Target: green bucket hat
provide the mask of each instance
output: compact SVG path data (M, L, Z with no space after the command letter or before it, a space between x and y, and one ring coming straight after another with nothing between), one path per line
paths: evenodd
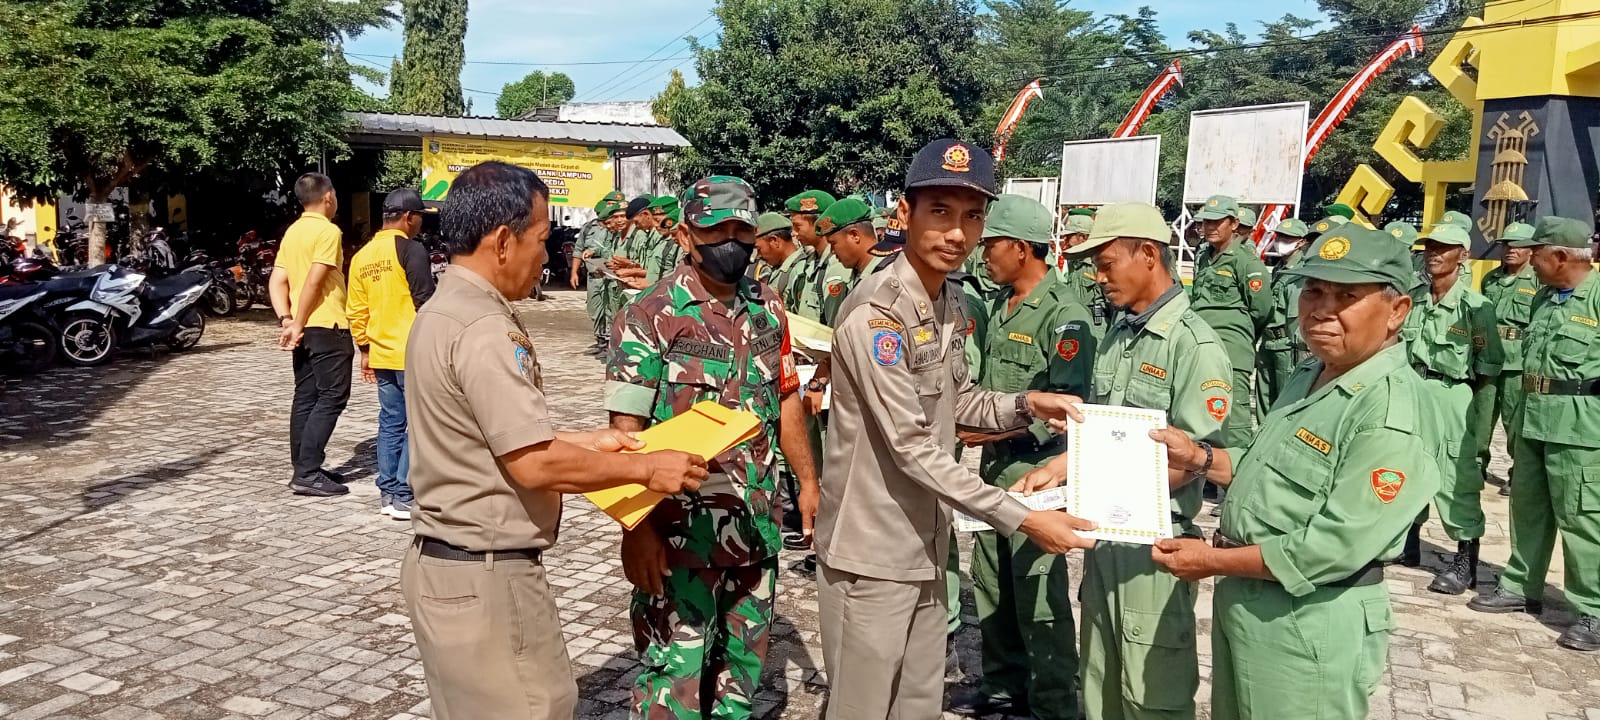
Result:
M757 236L760 237L777 231L790 229L791 223L789 219L781 213L773 212L765 212L758 217L757 224Z
M1534 226L1524 223L1514 222L1507 225L1503 230L1498 241L1509 243L1515 241L1530 240L1534 237L1535 230Z
M854 224L870 220L876 215L871 205L856 197L848 197L831 204L821 215L816 222L816 232L818 236L825 237Z
M1574 248L1589 248L1592 241L1592 229L1587 223L1574 219L1556 216L1542 217L1536 222L1533 235L1530 239L1509 242L1509 247L1532 247L1546 245Z
M1196 216L1196 219L1201 221L1228 218L1239 219L1239 207L1235 198L1223 195L1217 195L1209 198Z
M1290 238L1301 239L1310 234L1310 230L1304 222L1298 219L1290 218L1279 223L1274 231L1276 235Z
M1086 241L1073 248L1064 251L1065 256L1075 259L1093 254L1097 249L1113 240L1124 237L1148 240L1163 244L1169 243L1171 230L1157 207L1143 203L1119 203L1105 206L1100 209Z
M786 208L789 213L812 214L819 215L827 210L837 200L832 195L824 191L812 189L804 191L786 200Z
M728 220L737 220L753 227L757 226L755 193L751 187L740 178L728 176L712 176L697 181L686 190L682 208L684 221L697 227L711 227Z
M1383 231L1408 250L1417 243L1419 235L1418 229L1408 223L1396 221L1384 226Z
M1069 215L1065 227L1064 234L1070 235L1077 234L1088 235L1091 231L1095 222L1093 217L1082 215Z
M1471 240L1467 230L1455 225L1442 223L1434 226L1419 238L1421 240L1462 247L1470 247Z
M1381 231L1364 228L1354 223L1348 223L1327 232L1310 247L1302 264L1295 268L1282 270L1288 276L1315 279L1341 284L1379 283L1388 285L1401 292L1408 292L1419 283L1410 255L1404 247L1389 240L1387 235Z
M1001 194L989 206L981 239L1008 238L1036 244L1047 245L1053 240L1053 218L1049 209L1035 200L1027 197L1013 194Z
M1240 206L1237 211L1237 217L1241 226L1249 227L1253 228L1259 220L1254 211L1247 207Z

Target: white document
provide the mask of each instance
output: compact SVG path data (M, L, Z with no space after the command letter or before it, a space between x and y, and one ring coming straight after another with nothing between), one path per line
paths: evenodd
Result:
M1171 517L1165 446L1149 437L1150 431L1166 427L1165 411L1098 405L1080 405L1086 421L1068 423L1069 460L1067 478L1062 487L1067 489L1067 511L1073 515L1097 523L1097 530L1079 534L1089 538L1150 545L1161 539L1172 538Z
M1061 509L1067 506L1066 492L1062 486L1049 490L1038 492L1030 496L1025 496L1019 493L1007 493L1021 502L1031 510L1040 511ZM968 516L958 510L954 512L954 528L959 532L972 532L994 530L991 526L981 520Z

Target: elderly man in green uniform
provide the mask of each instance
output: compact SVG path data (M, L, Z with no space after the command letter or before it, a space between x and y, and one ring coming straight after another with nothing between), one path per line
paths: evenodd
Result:
M1020 534L1006 535L990 530L976 533L970 571L982 641L982 680L977 690L952 699L951 710L965 714L985 715L1001 712L1047 720L1078 718L1076 638L1065 557L1049 554ZM1001 291L986 310L986 334L977 339L986 361L978 378L979 388L1001 392L1039 390L1089 396L1096 342L1088 312L1046 260L1050 250L1054 222L1049 208L1025 196L1002 194L990 205L983 232L984 262ZM959 432L958 436L968 447L983 447L979 476L989 484L1007 489L1023 475L1063 451L1062 439L1041 422L1005 433Z
M1466 214L1455 211L1446 211L1442 216L1438 224L1453 225L1463 230L1470 236L1473 229L1473 220ZM1470 248L1469 244L1469 252L1458 269L1458 274L1470 287L1474 273L1471 265ZM1423 282L1428 282L1428 278L1424 275Z
M1523 347L1522 366L1524 395L1511 495L1512 555L1495 591L1475 598L1468 607L1485 612L1539 611L1557 530L1562 538L1565 596L1579 618L1556 639L1559 646L1585 652L1600 651L1600 274L1594 271L1593 227L1586 221L1548 216L1537 221L1532 239L1511 241L1512 247L1533 248L1531 263L1543 287L1536 294Z
M1164 259L1170 230L1156 207L1143 204L1119 204L1102 208L1087 242L1071 250L1072 256L1092 256L1108 301L1121 309L1096 351L1093 403L1166 411L1169 425L1216 448L1226 446L1224 428L1235 388L1230 384L1232 369L1222 341L1191 308L1181 286L1173 283ZM1161 573L1145 545L1101 541L1087 551L1080 592L1082 619L1080 646L1083 702L1089 720L1193 719L1199 679L1196 641L1195 584ZM1172 486L1173 535L1197 539L1202 535L1193 520L1201 507L1201 485L1181 476ZM1055 486L1065 478L1068 455L1062 454L1012 487L1024 493Z
M1495 382L1484 385L1474 397L1472 411L1468 414L1477 422L1472 434L1477 438L1476 456L1480 471L1487 477L1491 443L1495 422L1503 416L1508 451L1514 454L1522 397L1522 340L1531 318L1532 301L1540 286L1535 272L1529 263L1533 252L1528 248L1506 246L1501 265L1487 272L1482 283L1482 293L1494 307L1504 362ZM1530 240L1535 228L1523 223L1511 223L1505 227L1499 239L1500 244ZM1509 478L1498 493L1509 496Z
M1271 277L1273 304L1271 317L1263 333L1256 378L1256 406L1258 413L1264 417L1282 391L1295 368L1308 353L1298 328L1298 297L1300 290L1300 280L1289 272L1305 262L1304 249L1312 232L1303 221L1292 218L1279 223L1274 233L1276 249L1282 261ZM1332 223L1326 220L1317 224L1323 233L1332 227Z
M637 589L630 610L643 668L634 684L631 718L750 718L772 622L779 544L776 479L778 446L801 482L801 516L807 531L816 512L817 483L806 438L785 314L773 290L744 276L755 248L756 213L753 190L739 178L713 176L694 183L685 194L683 227L676 235L690 260L625 308L614 332L605 401L615 429L633 432L687 413L694 404L708 401L754 413L762 420L757 434L710 461L711 477L695 492L668 496L636 527L623 533L623 569Z
M642 263L646 269L645 284L651 285L672 272L682 261L684 254L682 248L676 240L674 232L681 216L678 198L671 195L658 196L646 209L651 215L651 232L654 238L654 246L646 249L645 257Z
M1382 569L1405 529L1441 484L1438 447L1427 428L1433 408L1398 336L1412 302L1406 293L1414 283L1407 250L1352 222L1323 235L1300 267L1289 271L1304 283L1299 299L1301 327L1315 359L1300 366L1247 452L1207 450L1177 431L1163 430L1152 434L1167 445L1171 470L1204 473L1211 481L1229 484L1229 501L1211 543L1187 538L1159 541L1150 551L1161 568L1190 583L1215 576L1211 713L1213 720L1283 719L1365 720L1370 697L1385 671L1389 633L1396 626Z
M1484 481L1475 457L1477 423L1468 415L1475 390L1495 380L1503 361L1493 305L1461 279L1457 269L1467 256L1470 239L1466 231L1454 225L1437 224L1423 237L1425 266L1430 282L1412 291L1413 308L1403 329L1410 359L1437 408L1434 421L1445 455L1444 480L1435 501L1445 533L1458 543L1457 553L1446 568L1438 573L1428 589L1455 596L1475 586L1479 547L1485 523L1480 496ZM1420 548L1416 525L1408 538L1408 551Z
M1256 214L1251 208L1241 205L1238 209L1238 226L1235 231L1239 242L1253 253L1257 253L1258 247L1254 241L1253 236L1258 219Z
M1228 413L1228 446L1247 447L1252 436L1252 390L1251 379L1259 336L1272 314L1273 295L1268 285L1268 272L1259 258L1235 236L1239 207L1231 196L1215 196L1208 199L1196 217L1201 223L1201 235L1208 243L1197 252L1189 301L1194 311L1215 333L1225 346L1232 369L1232 411Z

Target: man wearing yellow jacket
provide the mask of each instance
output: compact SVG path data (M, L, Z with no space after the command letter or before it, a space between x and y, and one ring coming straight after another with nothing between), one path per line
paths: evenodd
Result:
M352 336L359 349L362 382L377 384L380 409L377 448L378 475L376 483L381 493L380 512L398 520L409 520L413 494L407 480L409 462L404 391L404 362L407 340L416 312L435 291L427 250L412 238L422 227L424 207L419 194L408 187L389 193L383 204L383 228L352 258L347 308Z

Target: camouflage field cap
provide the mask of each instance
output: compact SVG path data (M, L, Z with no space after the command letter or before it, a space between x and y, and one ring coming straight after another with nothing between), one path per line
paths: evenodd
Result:
M817 220L815 229L818 236L827 237L853 224L871 220L877 214L870 205L857 197L847 197L832 204Z
M1409 254L1403 246L1393 242L1381 231L1366 228L1354 223L1347 223L1324 234L1307 250L1304 262L1296 268L1283 270L1286 276L1316 279L1339 284L1356 284L1375 283L1388 285L1401 292L1408 292L1420 282L1415 271Z
M1147 203L1116 203L1101 208L1086 241L1073 248L1063 251L1066 256L1073 259L1091 255L1102 246L1118 238L1133 238L1153 241L1164 245L1168 243L1172 232L1158 208Z
M837 201L833 195L821 190L812 189L804 191L786 200L786 210L791 213L820 215Z
M1514 222L1507 225L1503 230L1498 241L1509 243L1513 241L1530 240L1534 237L1535 230L1534 226L1524 223Z
M1434 226L1425 234L1421 236L1421 240L1462 247L1470 247L1471 241L1467 230L1456 225L1440 223Z
M681 204L684 221L696 227L711 227L729 220L738 220L754 228L758 226L754 190L740 178L728 176L712 176L697 181L685 190L685 195Z
M1238 220L1241 226L1253 228L1257 223L1258 219L1254 211L1249 208L1241 205L1238 209Z
M1415 245L1419 236L1418 230L1407 222L1395 221L1384 226L1383 230L1390 237L1408 249Z
M1049 209L1032 198L1014 194L1001 194L989 206L981 239L1008 238L1041 245L1048 245L1053 240L1053 218Z
M1311 232L1309 227L1303 221L1294 218L1290 218L1279 223L1274 232L1279 236L1297 239L1305 238Z
M1530 247L1546 245L1581 249L1591 247L1593 230L1588 224L1576 219L1554 216L1540 218L1536 223L1531 239L1510 242L1509 247Z
M791 221L781 213L773 212L764 212L757 218L757 237L763 236L777 231L791 229Z
M1063 234L1068 235L1080 234L1084 235L1088 235L1091 231L1095 222L1093 216L1081 215L1069 215Z
M1202 221L1228 218L1239 219L1239 207L1235 198L1223 195L1217 195L1209 198L1201 207L1200 212L1196 215L1196 219Z

